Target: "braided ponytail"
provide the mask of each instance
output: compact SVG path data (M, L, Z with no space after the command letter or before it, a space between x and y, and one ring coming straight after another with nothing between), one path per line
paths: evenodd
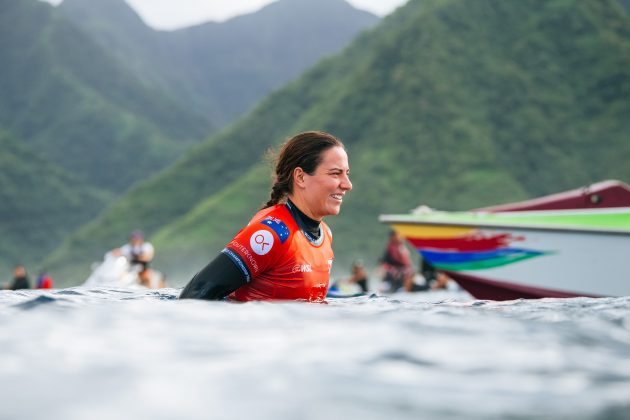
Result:
M284 197L289 193L288 188L285 183L276 181L273 186L270 194L270 198L265 205L264 208L270 207L280 203Z

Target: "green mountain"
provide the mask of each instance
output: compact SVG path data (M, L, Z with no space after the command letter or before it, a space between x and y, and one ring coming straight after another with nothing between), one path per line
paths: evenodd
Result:
M323 61L295 81L266 98L249 115L187 153L178 162L149 181L137 186L97 221L84 227L49 258L49 263L68 274L68 282L85 277L88 262L101 256L104 250L119 243L136 225L148 231L158 250L155 266L168 272L174 285L181 285L210 258L241 228L265 199L270 184L269 169L263 158L265 151L288 136L307 129L322 129L342 137L349 152L354 188L344 202L341 215L328 220L333 229L337 272L347 272L350 261L358 256L375 265L385 243L387 228L376 221L379 213L406 212L422 203L445 210L464 209L517 200L575 187L606 178L630 181L630 145L628 141L630 106L630 17L615 0L522 0L514 3L497 0L412 0L371 31L360 36L340 55Z
M11 267L19 263L32 267L55 248L67 233L89 220L93 214L103 207L109 196L104 193L99 193L56 165L40 156L7 133L0 131L0 236L0 273L10 273Z
M119 193L134 182L156 172L171 162L184 150L204 136L210 129L209 123L203 118L187 110L163 93L148 85L131 73L104 49L48 4L35 0L8 0L0 2L0 126L21 139L40 154L97 187Z
M7 213L18 212L24 221L15 226L12 218L0 219L0 231L13 232L0 237L0 265L18 258L36 263L71 231L104 210L104 197L111 199L134 183L158 172L214 128L205 114L213 113L202 109L203 101L213 104L219 114L225 115L243 112L251 103L325 54L338 50L362 27L376 21L376 17L351 8L340 0L324 2L319 10L311 3L291 2L221 24L207 24L188 30L162 32L149 29L123 0L66 0L59 9L35 0L7 0L0 4L0 129L13 136L38 158L20 162L20 169L31 175L40 174L39 168L30 170L28 165L43 160L48 168L44 173L62 173L69 179L68 188L55 195L52 188L42 187L41 193L23 198L19 194L31 194L31 189L7 182L6 187L15 193L12 199L26 207L7 206ZM33 214L25 204L34 204L46 196L46 206L65 216L55 228L35 222L27 223ZM280 24L281 19L309 26L302 43L282 41L297 24ZM317 36L313 18L321 18L326 34ZM12 159L12 155L0 149L0 159ZM0 176L13 177L0 167ZM228 117L217 117L223 124ZM76 197L69 199L73 187ZM18 231L22 239L14 240ZM339 14L326 19L327 14ZM94 190L87 194L88 185Z
M64 0L59 10L110 50L140 78L158 86L186 107L197 110L205 115L217 126L221 126L241 115L267 94L300 74L323 56L338 52L361 30L375 24L379 19L372 14L355 9L342 0L282 0L273 3L256 12L234 18L222 23L211 22L175 31L156 31L149 28L124 0Z

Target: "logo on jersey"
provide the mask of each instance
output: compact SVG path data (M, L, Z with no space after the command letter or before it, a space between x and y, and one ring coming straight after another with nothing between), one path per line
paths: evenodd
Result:
M280 239L281 243L284 243L289 236L290 235L290 231L286 224L281 220L272 216L268 216L263 220L260 223L265 225L273 229Z
M261 256L266 254L270 251L273 246L274 240L273 235L269 231L265 230L257 230L250 238L250 246L254 253Z
M292 273L301 272L312 272L313 270L311 265L309 264L296 264L292 269Z

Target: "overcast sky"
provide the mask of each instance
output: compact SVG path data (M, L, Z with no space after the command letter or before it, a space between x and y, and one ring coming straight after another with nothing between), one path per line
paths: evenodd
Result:
M156 29L175 29L209 21L223 21L233 16L255 11L276 0L126 0L136 11L148 25ZM386 15L399 6L407 2L407 0L345 0L357 8L367 10L380 16ZM43 0L55 4L59 3L63 0Z

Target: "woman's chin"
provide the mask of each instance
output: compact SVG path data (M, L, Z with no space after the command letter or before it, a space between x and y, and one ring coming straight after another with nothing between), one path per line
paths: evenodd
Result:
M328 208L328 210L327 215L334 216L334 215L338 215L340 212L341 204L333 206L332 206Z

